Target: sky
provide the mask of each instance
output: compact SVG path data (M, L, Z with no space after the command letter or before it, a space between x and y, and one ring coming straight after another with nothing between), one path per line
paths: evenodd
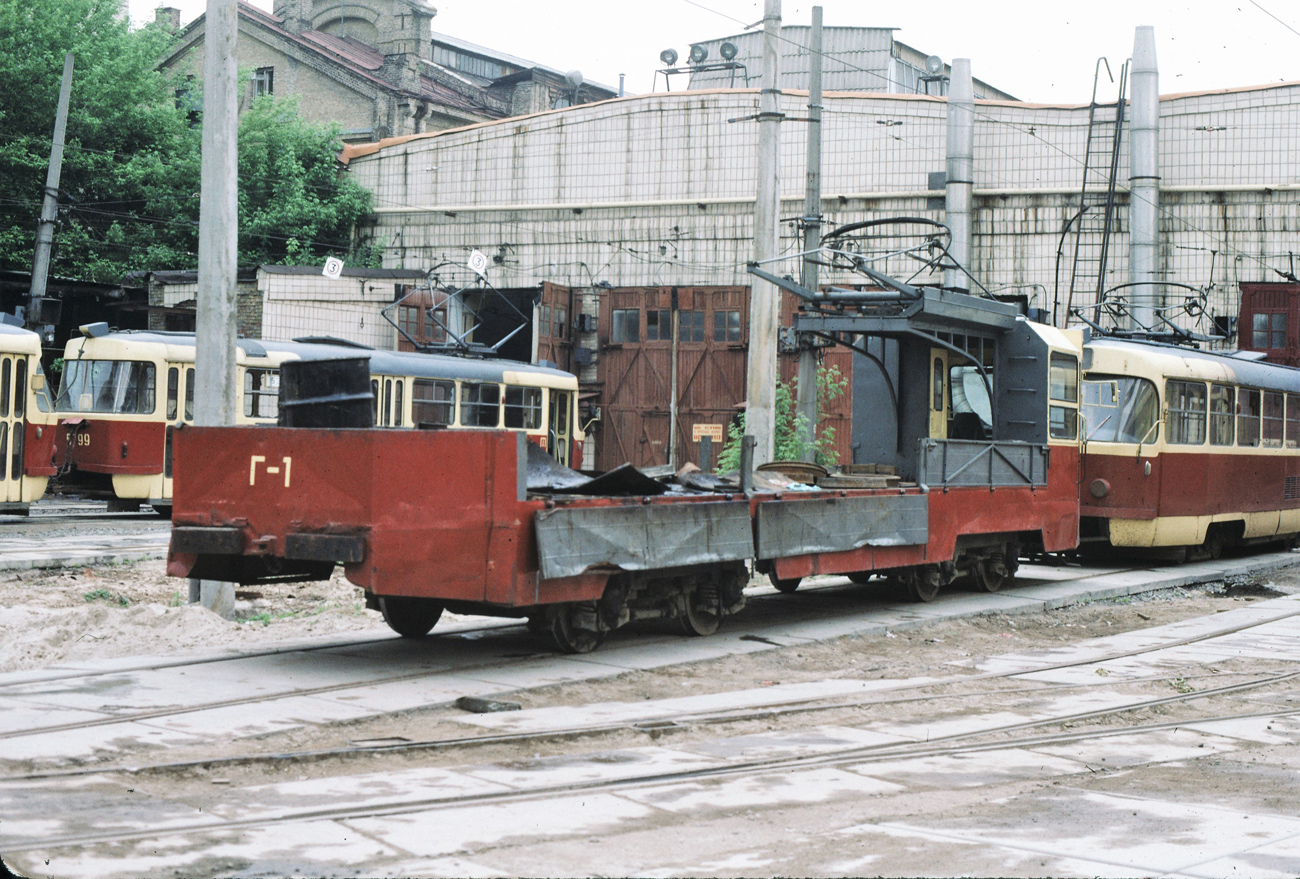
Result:
M895 27L897 40L949 62L954 58L971 58L972 75L1022 100L1044 103L1088 103L1098 57L1106 56L1114 73L1132 53L1134 27L1151 24L1155 30L1162 95L1300 80L1300 8L1291 0L1093 0L1065 3L1055 0L940 0L889 4L852 0L822 0L824 26ZM629 93L652 91L660 51L672 46L684 57L691 42L733 35L762 20L764 0L431 0L437 9L433 30L562 70L580 69L585 79L617 88L622 73ZM786 0L782 4L783 23L809 25L813 2ZM205 0L164 0L181 9L183 24L203 13ZM133 21L149 21L159 0L129 0ZM257 6L270 10L273 0L251 0Z

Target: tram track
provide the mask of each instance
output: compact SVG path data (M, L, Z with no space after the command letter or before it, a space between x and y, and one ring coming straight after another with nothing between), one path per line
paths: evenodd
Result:
M1015 733L1099 720L1175 704L1230 695L1300 678L1300 671L1291 671L1215 688L1141 700L1117 706L991 726L939 736L923 742L912 741L850 746L812 754L734 761L724 765L539 786L521 790L479 792L456 796L414 797L396 802L290 810L240 819L205 819L153 829L66 835L33 840L16 840L4 848L12 853L55 848L125 842L157 837L160 833L176 836L214 831L226 831L323 820L345 820L391 816L430 810L546 800L572 794L614 793L671 785L901 759L916 759L982 751L1069 743L1175 729L1222 721L1298 716L1300 708L1269 711L1200 716L1148 723L1114 725L1099 729L1072 730L1015 737Z
M176 717L208 710L257 705L293 698L334 694L382 685L428 679L450 672L461 675L500 669L518 660L517 655L502 659L433 670L425 669L343 683L298 688L233 699L213 700L188 705L112 715L86 720L0 732L0 741L36 735L49 735L106 726ZM1238 625L1217 628L1209 632L1134 649L1022 669L974 674L962 679L966 684L983 680L1010 677L1031 672L1043 672L1137 656L1160 650L1184 646L1266 625L1300 615L1299 609ZM294 649L264 651L260 654L241 654L237 657L208 657L194 663L156 664L157 670L188 667L256 655L281 655ZM36 681L26 681L0 686L0 694L9 689L11 695L26 697L31 695L20 690L53 681L43 679ZM498 625L464 630L468 632L497 630L504 627ZM336 643L303 650L340 649ZM121 669L102 674L122 674ZM357 645L372 643L360 640Z
M367 754L408 753L586 738L628 731L657 732L692 725L715 725L785 717L820 712L849 711L943 700L997 698L1044 694L1056 691L1148 684L1171 679L1167 673L1113 679L1105 678L1085 684L1046 684L1009 689L975 689L971 685L1064 669L1116 661L1224 637L1300 615L1300 609L1258 620L1134 649L1089 655L1068 661L1035 665L1003 671L979 673L945 680L928 680L874 692L865 698L815 698L770 706L710 712L690 711L667 715L657 713L640 721L621 719L616 721L516 733L503 733L409 742L349 746L116 766L101 765L0 776L0 782L97 775L116 772L135 775L209 768L322 760ZM1164 702L1177 702L1203 695L1216 695L1292 679L1300 672L1167 697ZM66 728L80 728L194 712L211 707L228 707L223 703L193 707L185 711L163 712L66 725ZM903 693L954 686L964 687L960 692L882 697L886 693ZM358 686L353 684L300 690L292 695L308 695L318 692L335 692ZM64 727L51 727L8 734L0 738L64 731ZM1242 676L1244 672L1181 676L1184 682L1199 677ZM270 694L256 701L272 701L290 695ZM401 679L417 679L425 674L413 673ZM1086 714L1066 719L1071 722L1088 718ZM236 705L255 700L235 700Z

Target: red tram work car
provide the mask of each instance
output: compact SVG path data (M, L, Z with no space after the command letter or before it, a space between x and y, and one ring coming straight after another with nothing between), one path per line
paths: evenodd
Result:
M886 487L825 486L813 491L745 491L724 486L666 487L637 473L613 473L591 481L564 469L534 466L524 437L501 430L403 431L264 427L193 428L175 431L175 508L169 574L244 582L325 578L338 563L397 632L411 637L428 633L444 609L526 618L569 653L592 650L608 632L636 618L674 618L688 634L708 634L741 606L750 564L789 590L805 575L827 573L892 576L920 600L932 599L943 585L965 575L990 592L1013 576L1022 549L1057 551L1075 547L1078 529L1080 335L1028 322L1011 305L952 292L899 285L897 294L801 317L801 331L850 340L888 385L864 416L894 425L878 447L861 452L895 468L899 481Z

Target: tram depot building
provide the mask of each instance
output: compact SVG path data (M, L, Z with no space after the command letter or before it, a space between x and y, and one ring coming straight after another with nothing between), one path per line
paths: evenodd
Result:
M579 375L588 433L586 467L666 464L673 342L663 322L675 303L682 319L677 341L678 461L699 460L697 437L727 423L743 405L756 175L758 90L715 75L693 79L689 89L624 97L346 146L342 157L350 174L375 194L375 215L359 237L383 248L383 269L329 281L310 268L263 267L246 290L248 330L269 339L310 331L395 348L401 335L378 313L401 291L428 287L431 268L441 286L470 288L467 317L491 300L465 265L472 250L489 256L488 280L532 316L530 348L510 350L513 356L551 361ZM1235 329L1244 284L1281 284L1300 250L1300 84L1280 84L1160 97L1158 132L1158 274L1162 279L1208 290L1203 311L1174 317L1181 326L1207 334ZM1097 248L1101 234L1070 222L1078 212L1089 133L1089 105L1024 104L976 79L970 273L993 294L1019 297L1052 324L1067 325L1069 308L1092 305L1095 291L1070 292L1070 248ZM856 67L881 71L871 82L828 79L822 131L822 228L904 215L943 222L947 100L922 93L908 47L878 37L888 29L829 29L832 48L848 57L854 45L874 50L853 58ZM780 178L781 253L801 250L805 152L807 59L793 38L783 60ZM1128 120L1122 133L1103 290L1128 281ZM841 461L852 461L853 359L829 350L824 356L850 379L850 390L829 412ZM409 328L434 327L431 314L450 305L433 289L410 300ZM1250 317L1269 325L1299 351L1297 315ZM184 307L191 295L150 291L151 306ZM907 278L917 265L901 258L882 263L884 270ZM1242 327L1241 347L1275 337ZM475 340L490 343L510 330L500 323L495 335L481 325ZM799 274L797 258L776 264L775 274ZM782 355L782 375L792 375L794 355ZM822 284L849 283L830 272ZM751 47L737 36L742 61Z

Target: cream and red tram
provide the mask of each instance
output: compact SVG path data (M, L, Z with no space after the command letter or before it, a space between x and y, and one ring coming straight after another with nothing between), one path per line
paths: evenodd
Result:
M1197 555L1217 556L1226 545L1293 538L1300 533L1300 369L1152 342L1100 338L1085 345L1081 406L1083 436L1080 537L1084 549L1099 543L1133 548L1188 547Z
M82 338L70 339L65 350L63 378L54 408L59 426L53 464L68 489L108 498L112 509L133 509L146 502L165 515L170 512L172 495L172 427L193 422L195 340L192 333L120 331L86 327ZM376 426L401 427L501 427L522 431L565 465L574 460L583 438L576 421L577 379L569 373L523 363L377 350L333 339L280 342L241 339L237 341L236 424L275 424L278 418L279 370L284 361L300 359L370 358Z
M0 323L0 510L25 512L29 504L44 495L49 477L57 471L53 461L55 437L53 408L41 363L41 339L35 332Z

